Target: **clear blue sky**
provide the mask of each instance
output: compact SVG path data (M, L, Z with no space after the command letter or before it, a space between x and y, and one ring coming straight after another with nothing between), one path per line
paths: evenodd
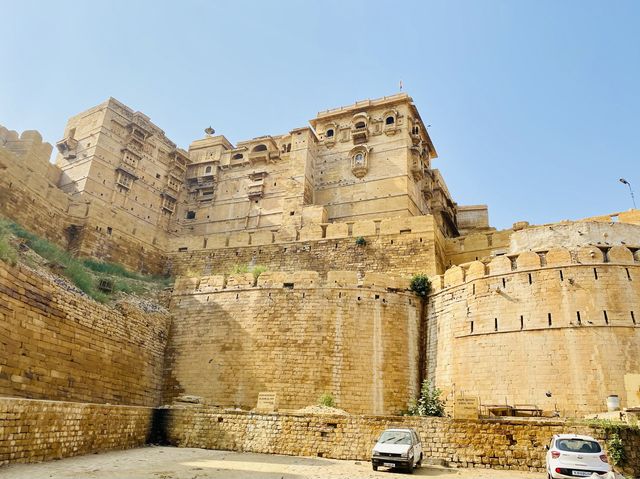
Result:
M103 2L0 0L2 59L0 65L0 123L14 130L37 129L52 143L60 138L67 118L112 96L150 116L176 143L185 148L210 125L233 142L267 134L280 134L305 124L321 110L397 92L399 79L415 100L440 155L434 163L442 172L458 204L489 204L491 224L502 229L519 220L542 223L625 210L632 207L628 189L617 181L622 175L640 192L640 1L475 0L471 1L221 1L107 1Z

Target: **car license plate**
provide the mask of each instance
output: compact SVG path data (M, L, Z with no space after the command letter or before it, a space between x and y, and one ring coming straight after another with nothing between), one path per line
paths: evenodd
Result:
M393 463L383 463L383 466L386 467L395 467L395 464Z
M591 473L587 471L578 471L574 470L573 472L572 470L572 475L575 476L583 477L587 477L591 476L592 473Z

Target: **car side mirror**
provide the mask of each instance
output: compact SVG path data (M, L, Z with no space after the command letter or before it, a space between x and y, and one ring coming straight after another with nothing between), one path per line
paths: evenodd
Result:
M545 445L544 447L546 451L547 450L548 452L549 448L549 445Z

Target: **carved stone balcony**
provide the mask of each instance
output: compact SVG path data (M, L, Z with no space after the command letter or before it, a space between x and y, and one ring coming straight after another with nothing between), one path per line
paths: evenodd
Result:
M369 135L368 128L366 125L359 127L352 127L351 131L351 135L353 140L355 144L363 143L367 141Z
M176 202L175 200L169 197L165 197L162 201L162 208L172 214L175 212Z
M250 200L255 200L263 197L264 193L264 180L261 178L253 181L249 185L247 189L247 195Z
M116 168L116 171L119 171L124 173L129 176L134 180L138 179L139 178L135 171L135 170L132 166L128 164L123 161L122 160Z
M414 180L418 181L422 180L425 176L424 171L424 165L422 161L419 157L412 155L412 158L410 166L410 171L412 176Z
M167 186L162 189L161 194L162 196L166 198L170 198L174 200L178 200L178 191L170 187Z

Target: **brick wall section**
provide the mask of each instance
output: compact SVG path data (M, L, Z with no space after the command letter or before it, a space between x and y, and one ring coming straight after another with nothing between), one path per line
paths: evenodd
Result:
M456 266L446 273L444 290L437 285L427 307L428 350L427 374L450 398L453 390L477 396L483 404L531 404L550 411L557 409L564 416L580 416L599 411L606 411L606 397L611 394L619 394L623 407L636 406L627 400L624 375L640 372L640 268L637 264L570 264L528 270L522 266L512 272L510 260L500 256L489 264L490 273L483 276L484 266L476 262L468 265L467 272ZM523 262L525 257L536 260L536 253L522 253L516 261ZM568 261L570 252L564 250Z
M305 287L295 282L295 289L260 287L195 293L173 296L172 311L176 319L173 323L167 356L165 388L165 402L169 402L180 394L203 396L210 404L255 408L258 392L277 392L281 408L296 409L315 404L323 393L333 394L338 406L351 412L396 413L406 409L408 403L418 392L418 371L419 302L412 293L390 292L380 288Z
M409 233L411 234L386 235L365 237L367 244L363 246L355 245L355 237L238 247L168 253L168 271L173 275L193 275L222 274L231 272L235 265L257 264L266 266L270 271L280 271L313 270L324 274L332 270L354 270L406 274L423 273L431 275L443 272L443 266L436 251L437 246L432 233Z
M167 313L147 313L129 304L121 303L112 308L71 292L21 266L12 269L0 261L0 396L91 402L106 402L122 404L154 406L159 403L161 388L163 359L168 333L170 318Z
M125 449L143 446L147 440L153 412L152 408L64 402L60 402L6 398L0 398L0 464L37 462L116 449Z
M452 465L467 467L490 467L500 469L529 470L543 472L546 452L544 446L548 444L553 434L566 433L590 434L600 439L606 439L605 431L583 424L552 420L499 420L464 421L441 418L427 418L380 416L306 416L286 414L259 415L248 413L220 413L217 409L202 407L173 407L170 412L168 424L168 438L171 444L178 446L304 456L320 456L340 459L369 460L375 439L385 428L402 426L415 428L422 438L425 457L443 460ZM622 430L621 437L625 446L628 462L623 471L627 474L640 474L640 430Z

